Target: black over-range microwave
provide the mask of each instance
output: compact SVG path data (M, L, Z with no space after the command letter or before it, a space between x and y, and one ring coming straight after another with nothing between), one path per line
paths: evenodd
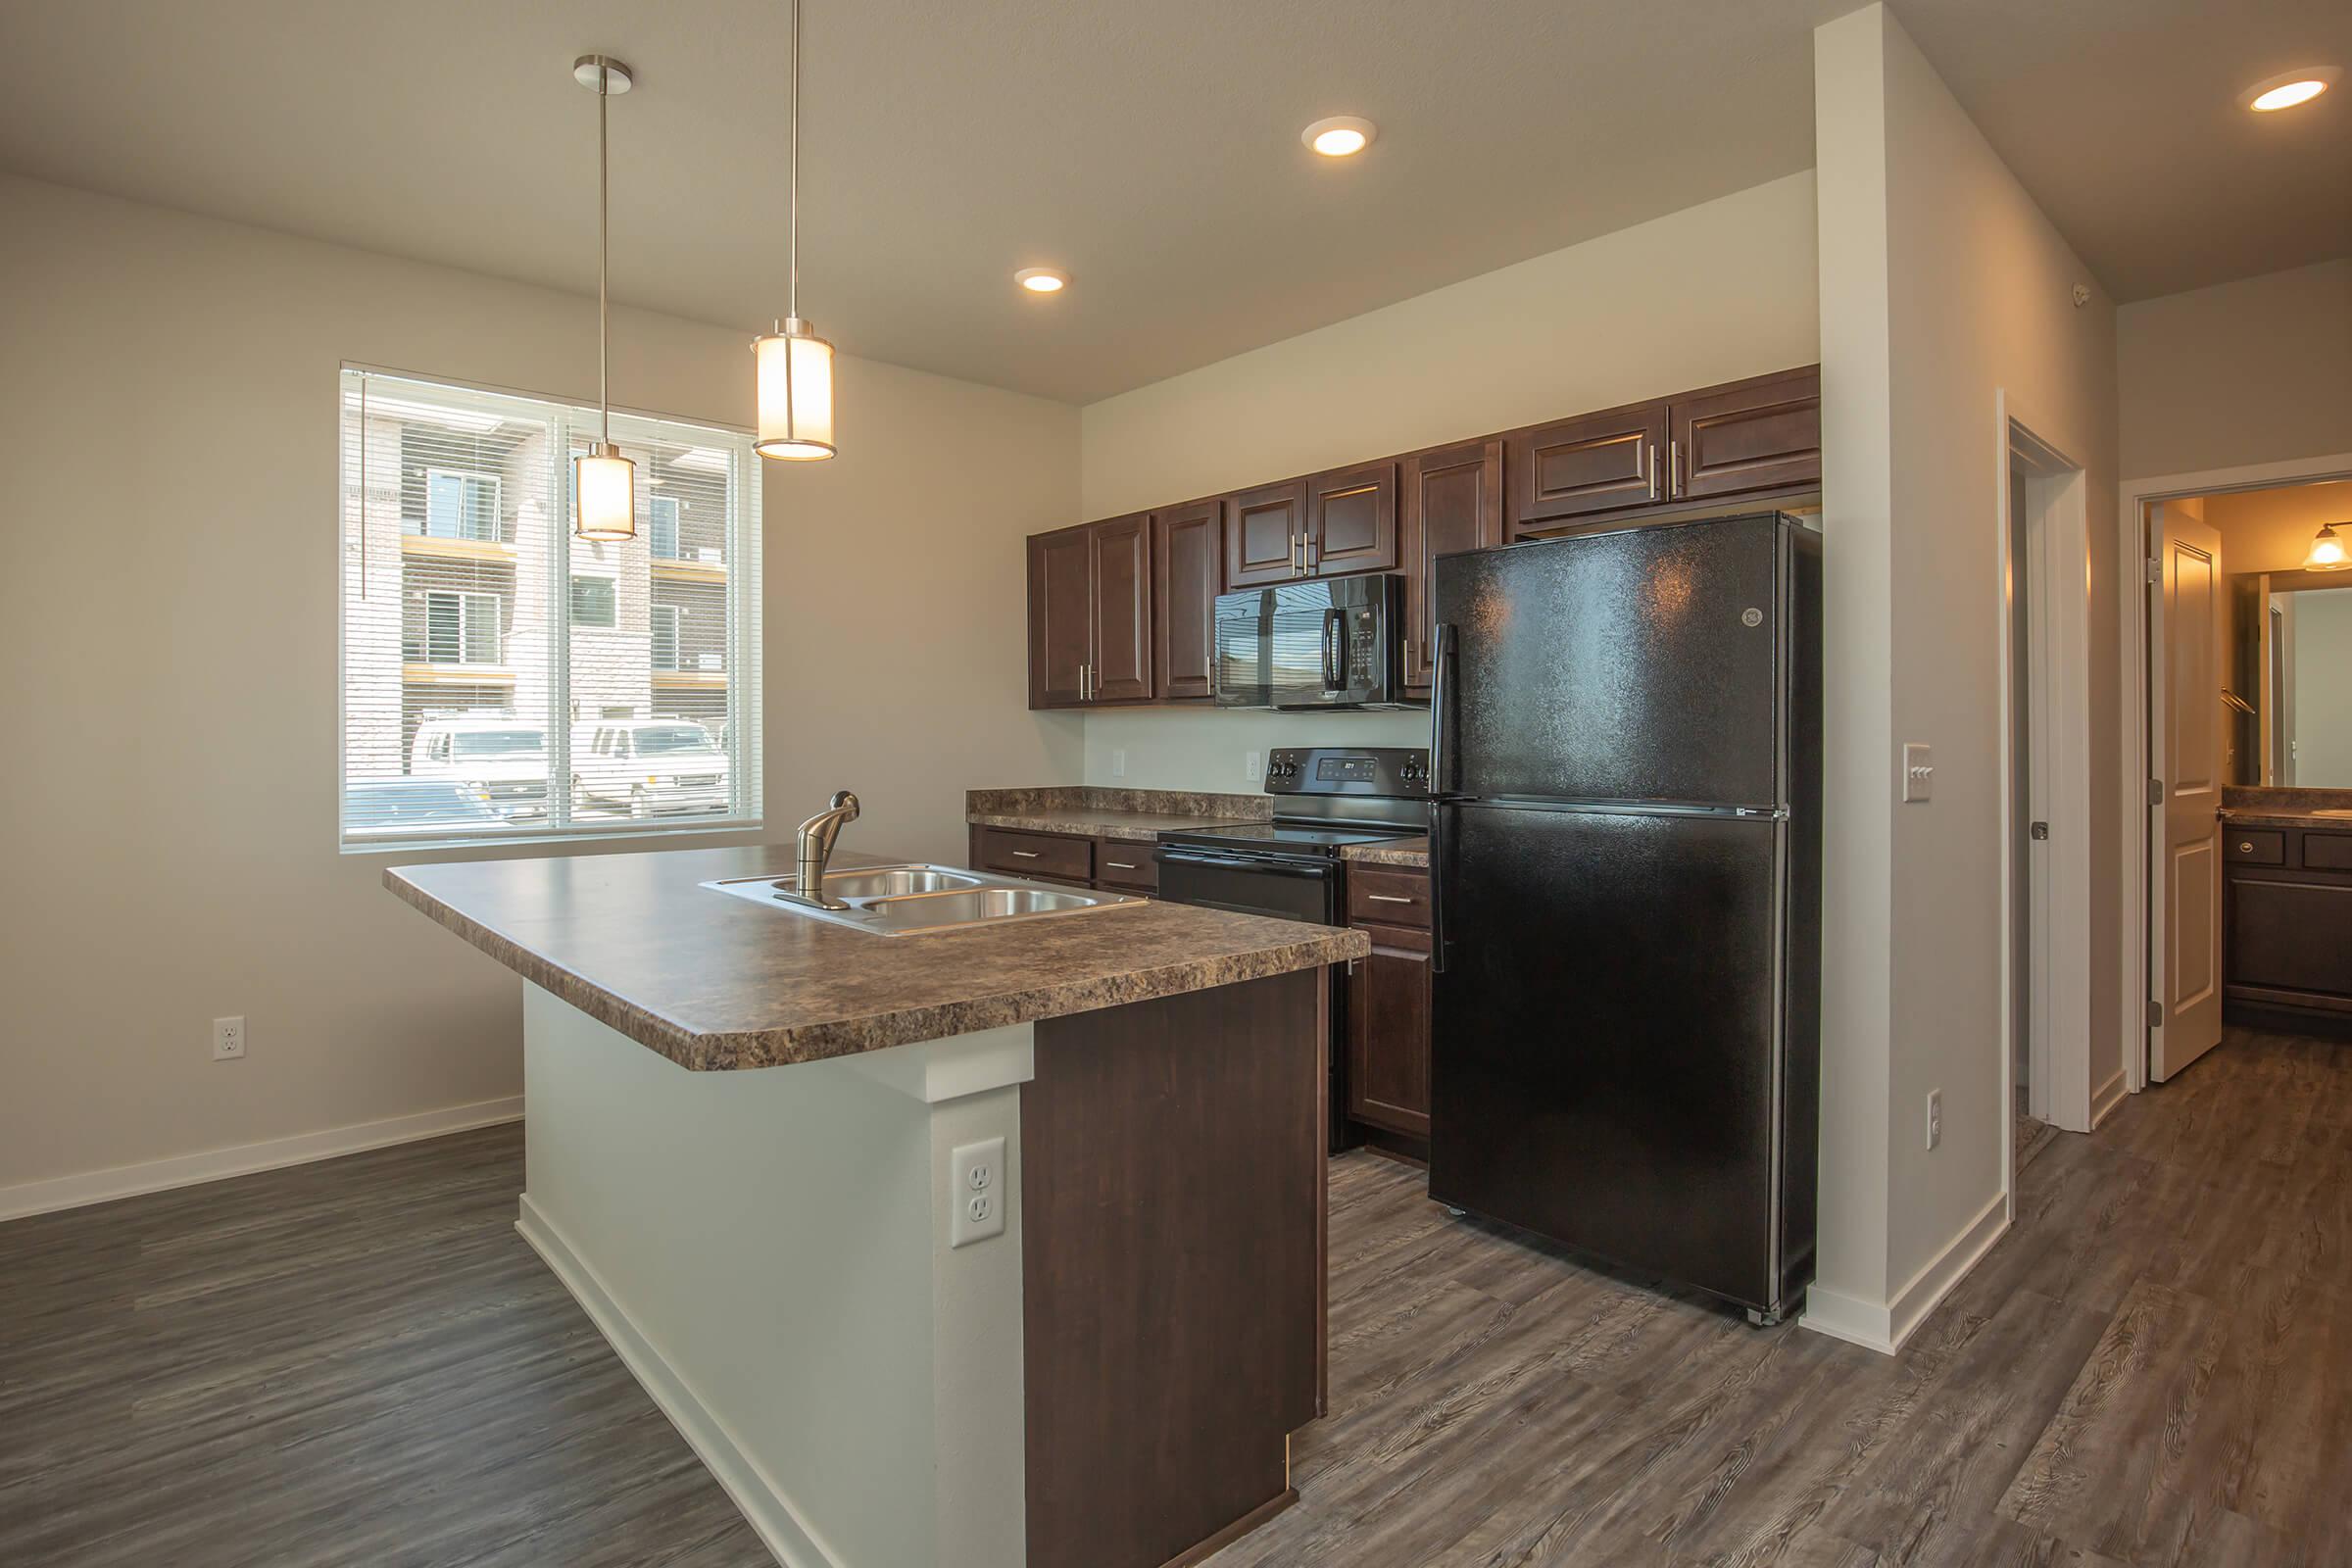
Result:
M1404 707L1399 640L1404 624L1401 576L1374 573L1296 582L1219 596L1215 605L1215 704L1220 707L1292 710Z

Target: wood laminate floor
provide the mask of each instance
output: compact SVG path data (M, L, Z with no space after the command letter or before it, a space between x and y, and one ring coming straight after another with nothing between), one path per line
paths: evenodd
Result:
M1505 1565L2348 1564L2352 1544L2352 1045L2238 1032L2176 1083L2130 1101L2096 1136L2025 1139L2017 1226L1893 1359L1789 1327L1763 1333L1694 1298L1642 1288L1429 1204L1414 1171L1362 1154L1333 1165L1332 1413L1296 1440L1300 1504L1210 1561L1214 1568L1500 1568ZM765 1554L721 1493L511 1226L521 1171L518 1130L503 1128L0 1227L0 1565L764 1565Z

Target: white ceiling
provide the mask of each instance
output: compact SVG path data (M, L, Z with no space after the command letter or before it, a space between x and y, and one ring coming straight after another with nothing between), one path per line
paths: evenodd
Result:
M1084 402L1812 165L1811 28L1853 0L808 0L802 307L846 352ZM785 6L781 0L569 0L564 5L410 0L6 0L0 41L18 72L0 102L0 167L40 177L490 273L586 291L594 286L594 100L569 78L572 57L599 48L634 65L641 88L612 105L615 299L751 330L784 311ZM2128 299L2352 252L2352 90L2261 122L2234 108L2239 86L2310 57L2352 66L2352 8L2337 0L1902 0L1896 8L1988 135L2113 291ZM1351 111L1378 121L1382 137L1362 159L1327 164L1298 144L1306 121ZM1058 299L1020 295L1010 272L1042 262L1076 276Z

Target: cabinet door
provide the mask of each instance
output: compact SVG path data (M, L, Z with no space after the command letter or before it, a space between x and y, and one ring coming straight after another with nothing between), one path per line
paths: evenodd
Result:
M1219 589L1219 538L1221 503L1210 499L1156 514L1154 547L1157 694L1162 701L1204 701L1213 698L1214 601Z
M1414 455L1404 460L1400 526L1402 562L1406 577L1403 675L1407 690L1427 690L1432 683L1434 633L1433 566L1438 556L1503 544L1503 441L1497 438Z
M1152 675L1152 515L1141 514L1092 524L1095 627L1090 702L1150 702L1154 694Z
M1513 433L1506 438L1511 537L1545 531L1587 515L1622 510L1664 499L1663 473L1668 413L1666 402L1657 400Z
M1229 589L1287 580L1297 575L1298 543L1303 537L1306 488L1305 480L1293 480L1227 497L1224 503L1224 586Z
M1671 410L1668 480L1674 499L1694 500L1820 484L1821 474L1819 367L1809 368L1736 383L1674 400Z
M1389 461L1317 475L1308 485L1306 527L1308 568L1314 573L1332 575L1396 568L1398 559L1396 516L1397 464Z
M1029 704L1032 709L1079 706L1083 699L1083 670L1090 661L1093 636L1093 540L1090 528L1079 526L1028 538L1028 615Z
M1399 928L1359 926L1372 941L1371 956L1356 961L1348 981L1349 1054L1347 1095L1349 1116L1395 1132L1426 1138L1429 1131L1431 939L1427 932Z

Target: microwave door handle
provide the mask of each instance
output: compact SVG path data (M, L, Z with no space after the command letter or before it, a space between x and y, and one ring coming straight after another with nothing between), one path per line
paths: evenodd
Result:
M1344 673L1341 667L1343 656L1343 612L1337 607L1324 610L1321 633L1321 653L1323 687L1327 692L1342 690Z

